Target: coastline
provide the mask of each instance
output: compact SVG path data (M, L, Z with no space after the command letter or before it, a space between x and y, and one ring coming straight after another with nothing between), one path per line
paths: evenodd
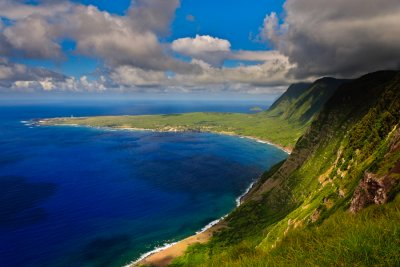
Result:
M162 129L139 128L135 127L122 127L116 126L118 127L104 126L97 126L78 124L68 123L62 124L64 123L52 123L51 121L55 119L61 119L59 118L54 118L50 119L43 119L33 123L31 125L57 126L76 126L96 128L100 129L119 130L137 131L160 132L177 132L175 133L184 132L191 132L208 133L219 134L228 136L232 136L249 139L257 142L267 144L275 147L281 150L290 155L292 151L292 148L286 147L283 146L270 141L270 140L263 139L256 137L237 134L233 132L220 131L204 130L198 130L182 129L171 127L172 128Z
M106 128L122 130L141 131L162 132L193 132L208 133L219 134L229 136L234 136L236 137L249 139L257 142L267 144L275 147L283 151L288 154L291 154L292 150L292 149L280 145L272 142L269 140L261 139L257 137L243 135L237 134L233 132L218 131L206 130L183 130L175 128L170 128L165 130L161 129L148 129L144 128L126 127L95 127L98 128ZM61 125L65 125L67 124L63 124Z
M144 265L149 265L159 267L167 266L169 264L176 258L183 255L188 247L197 243L206 243L212 237L213 233L225 227L223 221L221 221L204 231L193 235L186 238L177 242L166 245L162 248L158 248L145 254L135 261L125 266L126 267L132 267Z
M227 227L224 220L229 214L229 213L220 218L211 222L204 227L199 231L192 235L179 241L168 244L166 244L162 247L158 247L142 255L136 260L123 267L132 267L144 265L149 265L159 267L167 266L169 264L177 257L182 256L188 247L197 243L204 243L208 241L212 236L215 232ZM254 184L257 182L258 178L251 182L251 183L246 189L236 200L236 207L238 207L242 204L242 200L245 195L249 193Z
M137 259L126 265L125 267L131 267L145 265L157 266L158 267L165 266L171 263L173 259L183 255L187 248L192 245L198 243L206 243L212 236L216 232L226 227L224 220L228 215L229 213L220 218L209 223L199 231L192 235L179 241L167 244L161 247L157 247L150 251L143 254ZM97 126L73 124L63 124L51 123L51 119L49 120L46 119L37 121L35 125L56 126L63 126L86 127L111 130L143 131L152 132L188 132L211 133L249 139L261 143L273 146L283 151L289 155L291 154L292 150L286 147L273 143L268 140L264 140L256 137L240 135L233 132L215 131L189 130L184 130L176 128L160 129L152 129L129 127L117 127ZM251 183L246 189L236 200L236 207L239 207L242 203L243 198L249 193L256 182L257 182L258 178L251 182Z

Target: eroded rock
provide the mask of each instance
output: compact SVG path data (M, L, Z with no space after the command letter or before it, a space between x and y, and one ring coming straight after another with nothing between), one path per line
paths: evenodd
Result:
M388 176L381 177L377 177L372 173L366 173L364 177L360 182L353 195L351 202L350 211L354 213L366 207L371 204L383 204L388 202L391 189L394 187L396 181Z

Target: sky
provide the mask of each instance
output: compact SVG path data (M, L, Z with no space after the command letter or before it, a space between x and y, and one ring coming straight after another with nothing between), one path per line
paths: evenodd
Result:
M256 97L281 94L290 84L302 81L311 81L324 76L351 78L376 70L400 68L400 2L396 0L235 0L203 1L185 0L0 0L0 93L22 93L34 94L41 93L67 92L72 94L91 93L122 94L126 93L172 95L240 96L245 95Z

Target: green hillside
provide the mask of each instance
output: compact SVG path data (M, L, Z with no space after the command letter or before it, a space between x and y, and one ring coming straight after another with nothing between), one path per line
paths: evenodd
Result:
M208 244L191 246L184 256L175 260L172 266L309 266L364 266L368 265L393 266L400 266L400 199L397 195L400 189L400 72L386 71L366 75L358 79L344 83L331 96L305 133L298 141L292 153L286 161L273 168L261 178L248 195L244 204L239 207L226 218L227 228L216 233Z
M45 120L40 123L45 124L73 124L97 127L103 127L145 129L160 131L191 131L212 132L248 136L271 142L291 150L298 139L302 135L309 125L312 119L320 110L322 106L343 81L330 78L325 78L319 80L312 84L300 84L290 87L268 111L254 114L232 113L211 113L206 112L162 115L120 116L106 116L75 118L58 118ZM285 110L288 112L281 112Z
M269 109L267 113L270 116L276 116L293 123L299 122L306 123L310 121L318 111L320 111L322 107L326 102L334 93L339 86L348 81L331 78L322 78L311 84L302 83L291 85L288 89Z
M254 114L226 113L193 113L166 115L132 116L112 116L77 118L60 118L44 120L40 124L73 124L102 127L149 129L160 131L201 131L252 136L294 149L286 161L280 163L264 174L244 198L244 203L230 214L224 221L227 226L215 234L208 243L191 246L185 255L173 261L172 266L252 266L281 265L302 266L314 265L363 266L367 265L400 266L400 198L398 194L400 188L400 71L381 71L352 80L339 80L331 78L322 78L311 84L297 84L290 87L267 111Z

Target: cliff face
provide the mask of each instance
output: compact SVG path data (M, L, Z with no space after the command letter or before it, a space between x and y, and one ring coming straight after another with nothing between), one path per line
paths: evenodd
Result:
M400 157L398 151L398 129L400 121L400 72L387 71L369 74L350 82L344 83L330 98L304 135L298 141L293 152L281 167L252 193L250 198L258 199L262 196L266 197L266 204L277 209L283 206L297 207L283 214L284 218L271 228L269 234L260 244L267 250L276 245L276 241L290 230L289 224L306 225L310 223L321 222L326 218L332 215L337 209L349 206L351 211L356 212L370 204L384 204L397 194L399 181L398 168Z
M309 87L305 87L289 101L287 96L271 107L269 113L276 112L276 116L285 116L289 119L309 118L309 110L315 109L312 121L307 131L298 141L292 153L286 161L273 168L261 178L245 198L245 203L227 217L228 228L215 236L210 244L206 246L206 250L213 255L209 260L218 262L222 259L235 263L239 261L223 255L220 249L233 250L246 247L249 262L253 263L250 255L263 255L264 261L291 244L288 240L297 233L329 224L339 215L344 220L342 227L346 227L346 217L349 221L349 230L359 221L351 218L351 213L362 213L363 209L370 205L387 203L394 200L400 189L400 71L382 71L363 76L351 81L324 79L318 81ZM376 217L371 218L371 224L368 229L364 229L366 233L375 227L379 231L393 226L396 230L397 225L389 225L392 219L384 218L379 223L374 221ZM304 107L304 103L310 103L300 111L293 112L286 110L282 113L282 105L287 107L290 101L290 107ZM395 209L388 205L387 214L398 214L399 210L395 203ZM360 237L361 242L380 243ZM328 228L324 234L331 238L333 234ZM318 85L328 82L329 86L322 87ZM319 231L312 233L318 237ZM399 237L388 236L394 240ZM312 262L299 260L301 263Z
M355 190L351 200L350 211L353 212L357 212L372 204L384 204L392 200L399 190L400 178L400 129L396 128L387 140L388 142L388 148L383 157L384 162L380 162L381 172L376 172L374 173L366 171L363 177Z
M338 128L335 124L340 124L340 120L337 115L338 112L326 112L326 110L321 110L330 98L342 87L351 80L342 80L331 78L322 78L311 84L297 84L289 87L287 91L273 104L267 112L270 115L282 116L293 123L298 123L311 124L307 131L298 141L291 154L281 167L263 184L257 183L250 192L244 199L259 199L265 193L271 191L276 191L272 195L277 198L283 198L290 193L290 187L285 184L285 180L299 168L315 151L320 146L329 141L325 137L333 136L333 131ZM346 118L349 114L341 114Z

